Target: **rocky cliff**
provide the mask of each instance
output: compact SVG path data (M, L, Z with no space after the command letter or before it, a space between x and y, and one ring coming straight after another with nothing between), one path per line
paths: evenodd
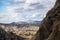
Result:
M18 24L14 23L15 24L11 23L13 24L8 24L0 23L0 40L29 40L35 35L39 28L39 26L37 25L31 24L27 25L29 24L20 24L16 23Z
M22 37L18 36L15 34L11 32L7 32L3 29L0 27L0 40L24 40Z
M39 30L36 35L31 39L34 40L60 40L60 0L57 0L54 7L49 11L48 12L46 16L43 20Z

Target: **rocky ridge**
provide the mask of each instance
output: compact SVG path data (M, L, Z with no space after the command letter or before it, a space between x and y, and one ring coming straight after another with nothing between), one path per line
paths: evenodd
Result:
M43 20L40 27L38 32L37 33L32 39L33 40L60 40L60 0L57 0L53 8L49 11L48 12L46 16Z

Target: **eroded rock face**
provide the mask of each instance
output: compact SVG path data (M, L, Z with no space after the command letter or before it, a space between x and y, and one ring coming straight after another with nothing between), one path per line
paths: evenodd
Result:
M60 21L58 22L56 22L54 23L52 32L49 37L48 40L60 40Z
M13 32L7 32L1 28L0 29L0 40L25 40L19 36L16 36L18 35L11 33Z
M57 1L55 5L47 14L47 15L44 20L43 20L39 30L35 36L34 36L32 40L47 40L45 39L50 40L60 40L60 0L57 0Z

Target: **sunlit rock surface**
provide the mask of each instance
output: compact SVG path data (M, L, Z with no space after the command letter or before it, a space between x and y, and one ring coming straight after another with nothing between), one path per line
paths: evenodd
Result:
M24 40L24 39L11 32L7 32L1 28L0 29L0 40Z
M9 24L0 23L0 40L29 40L35 35L39 28L39 25L37 25L41 22L36 22L38 21L31 23L27 24L29 23L25 23L23 22L22 24L18 24L22 22L17 23L13 23Z

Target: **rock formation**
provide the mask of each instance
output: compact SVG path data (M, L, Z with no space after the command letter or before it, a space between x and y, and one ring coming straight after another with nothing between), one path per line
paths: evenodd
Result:
M16 36L18 35L11 33L13 32L6 32L4 29L0 28L0 40L25 40L19 36Z
M60 40L60 0L57 0L54 7L49 11L48 12L46 16L43 20L41 25L40 28L37 33L32 39L33 40Z

